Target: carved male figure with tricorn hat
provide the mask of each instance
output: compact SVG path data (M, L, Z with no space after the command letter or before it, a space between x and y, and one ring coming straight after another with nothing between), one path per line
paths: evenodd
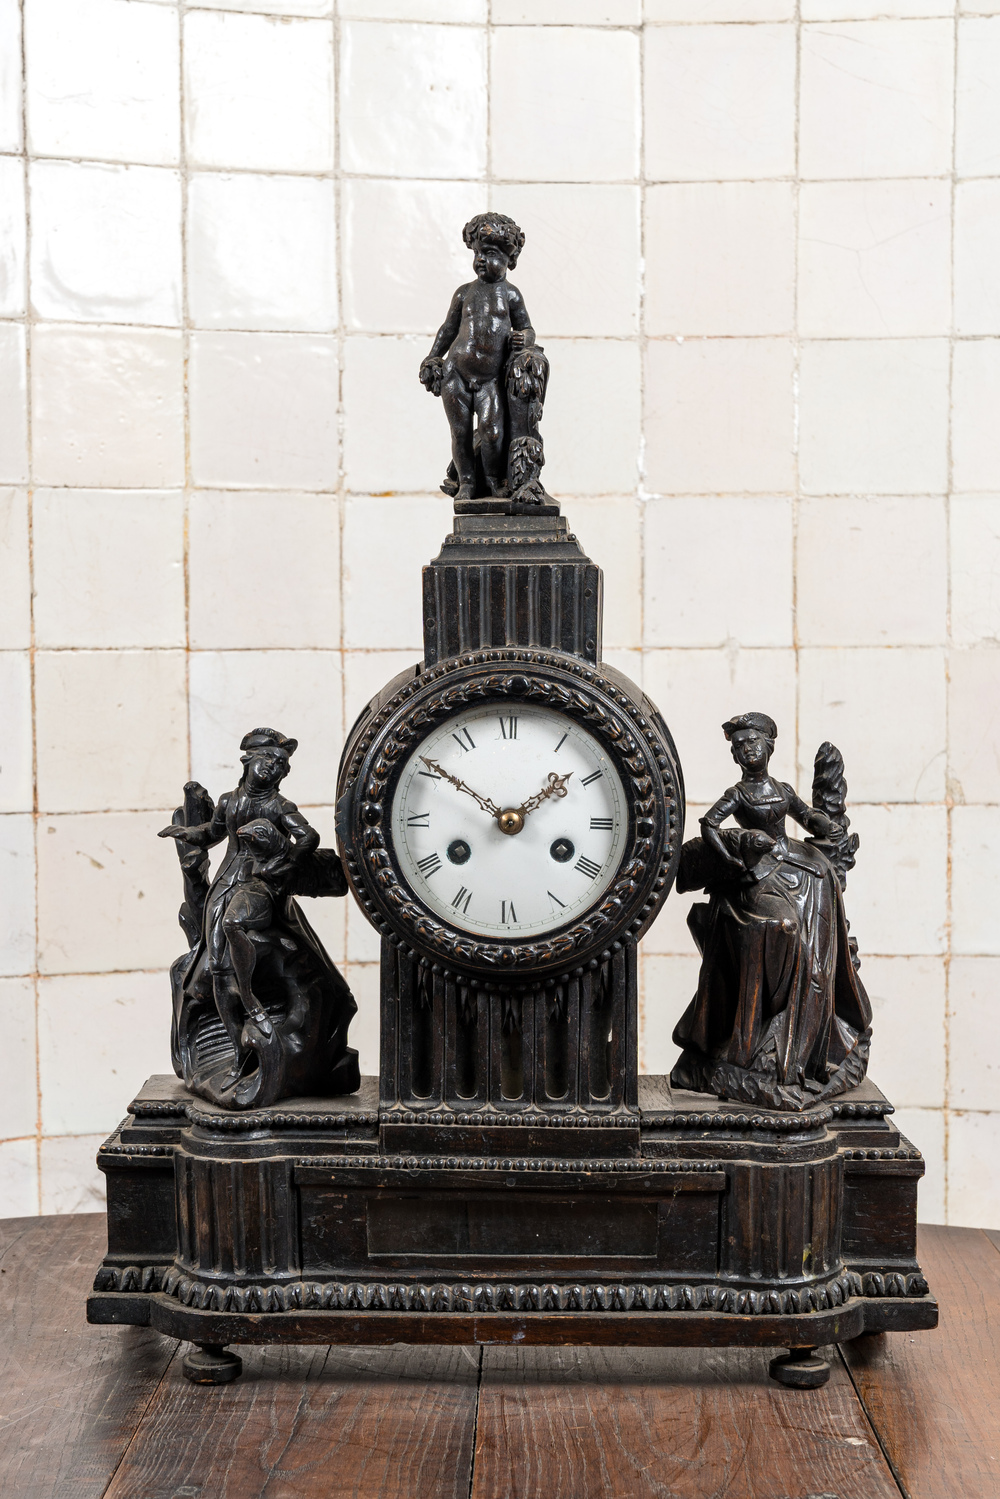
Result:
M159 836L175 838L185 876L186 899L179 918L192 946L171 968L174 997L173 1057L175 1069L195 1093L230 1107L259 1106L285 1096L349 1093L359 1086L357 1054L346 1045L348 1025L357 1010L352 994L296 903L293 895L345 895L347 885L336 852L319 849L319 834L280 789L298 742L270 728L257 728L241 741L243 772L239 785L215 804L202 786L192 782L185 787L185 804ZM227 838L229 847L213 880L208 884L207 850Z
M521 293L505 277L515 266L526 239L523 231L509 216L492 211L475 216L463 229L464 243L473 251L476 279L457 288L446 318L420 368L419 379L431 393L442 398L452 435L452 461L441 489L454 497L456 510L492 508L479 502L505 498L520 504L537 504L549 500L538 477L545 457L538 429L548 376L548 363L534 335Z

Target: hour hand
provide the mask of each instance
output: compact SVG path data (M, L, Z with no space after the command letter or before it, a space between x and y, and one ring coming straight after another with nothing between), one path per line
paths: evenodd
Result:
M435 760L420 756L421 760L431 771L447 780L459 790L471 796L483 810L493 817L499 818L502 810L488 798L483 797L462 780L451 774Z
M554 772L550 772L545 786L536 794L526 799L519 810L525 815L541 805L543 801L552 796L563 797L567 796L567 788L566 784L573 773L571 772L561 775Z

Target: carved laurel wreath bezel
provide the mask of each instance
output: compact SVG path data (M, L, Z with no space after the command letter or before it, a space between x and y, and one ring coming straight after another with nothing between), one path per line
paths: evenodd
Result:
M637 939L667 897L679 854L682 818L672 756L656 729L626 694L600 673L583 664L543 652L498 650L455 657L412 679L381 707L353 749L343 782L354 791L344 849L346 870L355 895L376 927L394 942L447 967L504 981L532 979L558 969L573 970L619 949L625 937ZM469 707L494 701L548 707L568 716L592 733L619 770L629 807L628 833L618 873L587 915L539 940L499 942L479 939L431 914L407 882L395 859L390 832L391 807L398 778L415 745L440 723Z

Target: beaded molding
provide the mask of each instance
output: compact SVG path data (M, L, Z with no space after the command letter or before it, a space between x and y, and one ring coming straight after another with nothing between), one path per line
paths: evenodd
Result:
M159 1157L172 1156L174 1152L174 1147L170 1145L148 1145L144 1144L128 1145L118 1145L102 1144L99 1148L99 1155L120 1156L144 1156Z
M266 1128L311 1130L344 1128L352 1125L373 1126L379 1124L378 1112L348 1112L324 1114L293 1113L279 1110L267 1110L237 1114L210 1114L189 1103L186 1109L186 1116L190 1123L212 1130L234 1132Z
M724 1177L723 1165L717 1162L663 1161L632 1158L538 1158L434 1156L395 1155L360 1157L347 1156L309 1157L296 1160L296 1167L315 1167L325 1170L429 1170L580 1174L609 1173L632 1173L665 1175L683 1173L709 1173Z
M653 1129L762 1131L783 1133L800 1132L819 1128L831 1122L834 1116L831 1107L814 1112L788 1115L734 1114L716 1112L694 1113L678 1113L653 1117L642 1115L642 1127Z
M547 1114L541 1111L504 1113L498 1112L457 1113L442 1110L428 1111L403 1110L393 1112L386 1110L379 1115L380 1124L431 1124L447 1128L475 1126L480 1127L494 1126L513 1127L608 1128L630 1127L638 1129L642 1122L640 1115L625 1115L587 1116L572 1114Z
M859 1148L844 1149L839 1152L846 1161L861 1160L922 1160L920 1150L902 1146L898 1148Z

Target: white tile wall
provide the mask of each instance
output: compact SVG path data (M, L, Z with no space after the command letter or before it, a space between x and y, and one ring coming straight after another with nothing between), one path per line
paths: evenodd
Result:
M33 311L39 319L179 326L181 319L181 174L168 168L36 160L29 171L32 218L31 290Z
M333 182L322 178L269 176L252 173L193 173L188 184L187 215L188 300L191 323L200 328L331 332L337 328L335 188Z
M185 147L190 165L280 171L325 172L333 167L334 112L333 107L333 61L328 26L320 21L192 10L184 18Z
M330 841L335 771L346 728L370 696L420 655L419 572L448 527L446 422L415 376L455 286L471 275L461 225L489 205L514 214L529 238L515 275L551 361L545 478L605 573L607 658L644 684L673 727L687 776L691 825L734 777L721 720L755 706L778 720L778 772L806 789L821 738L842 746L861 849L847 899L875 1009L873 1071L928 1160L922 1216L1000 1227L1000 1199L983 1184L1000 1143L996 1003L1000 934L1000 114L999 0L994 0L389 0L0 0L0 688L5 730L0 766L0 1013L0 1213L85 1210L101 1200L93 1153L146 1073L167 1068L168 966L180 944L176 858L157 837L190 774L218 792L234 784L241 733L269 720L302 740L288 788ZM672 1029L697 980L686 896L672 899L646 940L642 982L642 1065L669 1068ZM353 1036L368 1070L377 1067L378 941L349 903L311 902L310 915L360 998Z
M179 24L176 8L130 0L26 0L24 44L28 65L24 86L29 148L35 156L176 165L180 155Z

